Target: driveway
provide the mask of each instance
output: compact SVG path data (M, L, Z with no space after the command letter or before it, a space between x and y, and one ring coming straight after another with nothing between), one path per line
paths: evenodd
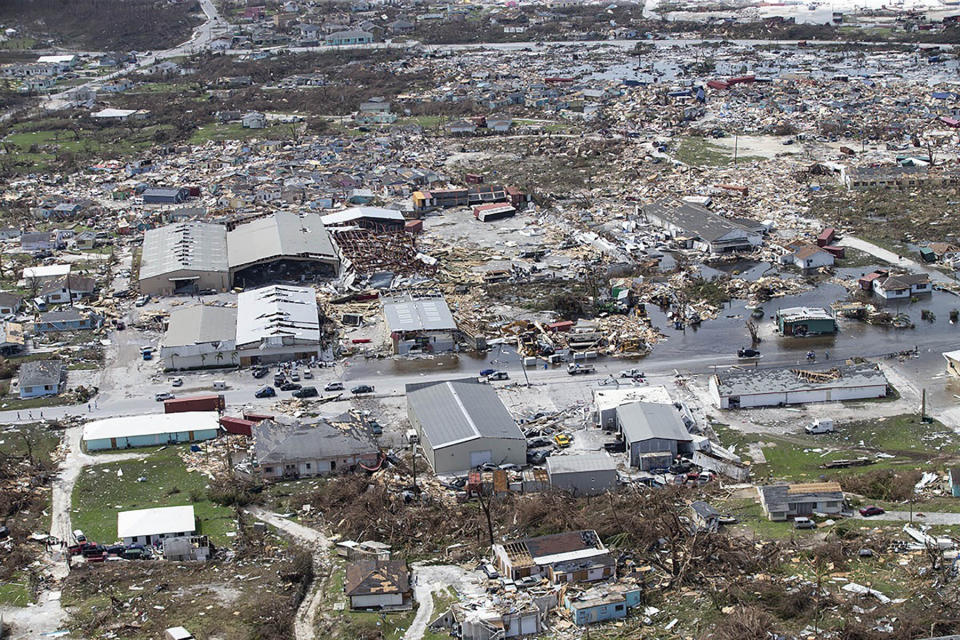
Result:
M924 266L907 257L898 255L888 250L853 236L845 236L836 243L840 246L850 247L862 251L893 265L907 268L913 271L929 275L933 282L943 284L955 284L956 281L938 270Z
M429 623L442 612L434 610L432 593L452 587L460 594L465 594L472 597L478 597L486 593L477 572L470 572L457 565L425 565L417 563L413 568L415 598L419 605L415 618L401 640L421 640Z
M913 512L913 524L960 525L960 513L938 512L929 512L918 510ZM886 513L877 516L863 517L857 512L853 518L868 521L895 521L910 522L911 516L910 511L887 511ZM917 517L917 513L924 513L924 517Z

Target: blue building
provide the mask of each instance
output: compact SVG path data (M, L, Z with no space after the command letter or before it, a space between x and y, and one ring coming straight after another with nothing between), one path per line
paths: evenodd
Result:
M29 361L21 365L19 372L19 398L24 399L57 395L62 391L65 380L65 369L61 360L52 359L48 360L41 360Z
M331 33L325 37L325 44L333 46L358 45L372 43L374 39L373 34L369 32L356 30L350 30Z
M109 418L90 422L84 425L82 439L88 451L153 446L201 441L216 438L219 432L219 414L215 411L193 411L164 414L152 414Z
M948 474L950 485L951 493L953 497L960 497L960 467L954 467L949 469Z
M614 584L595 587L578 594L568 594L564 599L564 606L572 613L573 621L580 626L611 620L626 618L628 610L641 604L642 590L639 585Z

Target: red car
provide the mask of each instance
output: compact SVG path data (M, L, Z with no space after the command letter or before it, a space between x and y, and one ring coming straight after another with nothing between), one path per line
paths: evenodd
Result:
M860 515L866 517L880 515L885 513L884 509L877 506L868 506L859 509Z

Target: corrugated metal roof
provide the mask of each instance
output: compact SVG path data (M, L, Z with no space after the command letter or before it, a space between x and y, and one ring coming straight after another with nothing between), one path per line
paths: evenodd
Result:
M107 418L90 422L83 426L83 441L111 438L133 437L147 435L215 429L219 429L218 414L214 411L194 411L165 414L153 414Z
M320 337L320 326L315 292L312 288L275 285L240 293L238 299L236 334L236 342L238 346L264 341L276 341L282 343L284 338L298 342L319 343Z
M170 347L228 341L233 341L236 333L237 319L237 308L207 305L202 305L174 308L170 314L168 328L163 339L163 346Z
M144 279L164 275L183 270L194 271L227 272L227 237L226 228L221 225L196 222L184 222L148 230L144 233L144 238L139 279Z
M459 443L483 437L524 440L524 436L492 387L469 378L458 380L406 385L407 402L417 417L426 438L434 450Z
M283 211L239 225L227 234L227 243L229 250L229 268L237 268L264 260L286 256L294 256L330 260L336 260L336 253L319 214L311 213L297 214Z
M689 433L677 409L672 405L641 402L636 402L619 406L617 410L618 419L625 439L628 444L655 438L684 441L691 441L692 437Z
M616 460L607 454L592 454L571 455L563 456L551 456L546 459L547 473L549 474L587 472L616 470L617 466Z
M443 296L415 298L411 295L407 294L383 301L383 309L389 330L394 331L455 330L456 324Z

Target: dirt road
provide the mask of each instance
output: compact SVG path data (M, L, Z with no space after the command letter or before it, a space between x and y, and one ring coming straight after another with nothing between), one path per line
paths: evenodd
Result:
M259 507L249 507L246 512L256 518L273 526L305 544L306 547L313 550L313 560L315 576L322 576L324 563L327 559L332 542L319 531L294 522L282 517L278 514ZM319 579L315 577L307 596L303 601L297 611L294 623L294 633L296 640L314 640L316 636L315 631L315 623L317 611L322 600L323 590L319 588Z
M485 591L480 579L476 573L469 572L458 566L452 565L422 565L416 564L413 569L415 584L415 598L419 605L415 618L401 640L421 640L426 630L427 625L437 616L444 612L434 610L432 593L452 587L459 593L474 597L482 596Z

